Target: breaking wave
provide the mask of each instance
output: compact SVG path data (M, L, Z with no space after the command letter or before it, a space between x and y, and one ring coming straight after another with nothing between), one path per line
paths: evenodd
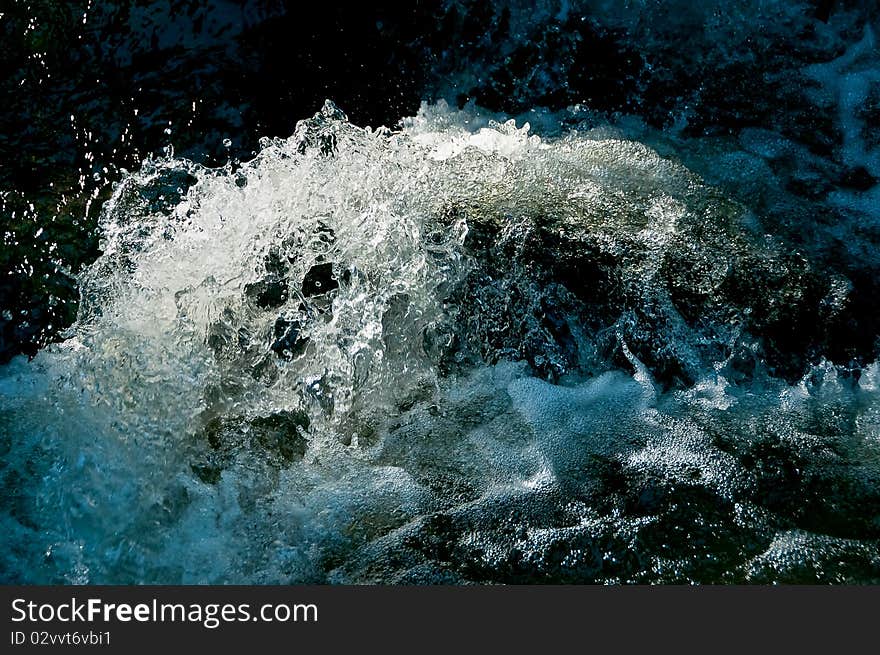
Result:
M8 544L0 558L4 578L28 583L549 582L660 582L879 581L880 569L880 366L867 359L852 365L829 349L851 323L848 279L764 231L760 217L685 167L672 149L650 148L618 130L576 124L566 133L538 137L527 125L498 121L475 110L427 104L398 131L356 127L330 101L288 139L264 139L254 160L211 169L174 157L153 159L118 183L102 214L103 255L80 276L80 315L65 341L0 369L4 495L9 499L0 520Z

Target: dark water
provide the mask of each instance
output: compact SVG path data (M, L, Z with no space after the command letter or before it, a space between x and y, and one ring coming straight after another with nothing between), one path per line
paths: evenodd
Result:
M880 224L880 72L876 8L868 2L540 2L432 2L303 12L297 2L217 0L161 3L8 2L0 12L3 107L0 111L2 406L4 580L29 582L876 582L880 577L880 314L877 310Z

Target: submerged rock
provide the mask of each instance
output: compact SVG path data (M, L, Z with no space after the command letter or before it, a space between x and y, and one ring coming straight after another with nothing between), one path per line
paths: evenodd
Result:
M302 459L305 454L308 442L305 434L309 426L308 416L301 412L281 411L268 416L260 416L250 419L226 416L212 419L204 426L203 434L208 450L190 467L201 481L210 484L216 484L220 481L223 471L234 464L238 458L256 456L259 462L276 468L285 467Z

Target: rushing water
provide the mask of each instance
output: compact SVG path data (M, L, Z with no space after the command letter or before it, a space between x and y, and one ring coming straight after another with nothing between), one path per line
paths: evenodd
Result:
M839 147L824 158L795 140L760 126L713 138L688 135L681 121L655 128L634 116L601 116L585 105L527 111L513 118L475 106L428 102L395 129L359 127L330 101L286 138L263 138L253 159L214 167L167 152L120 176L100 210L101 255L76 276L80 297L77 320L56 343L0 368L0 450L3 454L0 575L9 581L82 583L495 582L877 582L880 578L880 365L877 361L877 187L850 180L880 177L880 155L865 114L879 80L873 31L867 26L838 57L801 69L814 83L812 100L832 114ZM509 94L545 94L557 82L545 76ZM573 21L566 2L541 17L558 25ZM490 56L475 45L462 77ZM522 30L514 2L509 31ZM814 188L835 179L818 200Z

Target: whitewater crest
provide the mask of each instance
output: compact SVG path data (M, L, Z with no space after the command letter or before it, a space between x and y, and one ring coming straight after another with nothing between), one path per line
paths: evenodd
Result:
M840 579L880 577L880 450L877 364L846 368L822 358L821 345L847 315L847 283L763 232L758 218L672 159L606 131L576 131L548 140L474 111L427 104L398 131L354 127L330 101L288 139L264 139L256 158L212 170L174 157L152 160L120 182L102 211L103 255L81 275L81 312L66 341L0 371L7 504L0 520L10 546L2 557L5 579L30 582L604 582L797 580L820 574ZM794 346L787 332L806 312L819 318ZM816 362L800 357L805 338L815 348Z

